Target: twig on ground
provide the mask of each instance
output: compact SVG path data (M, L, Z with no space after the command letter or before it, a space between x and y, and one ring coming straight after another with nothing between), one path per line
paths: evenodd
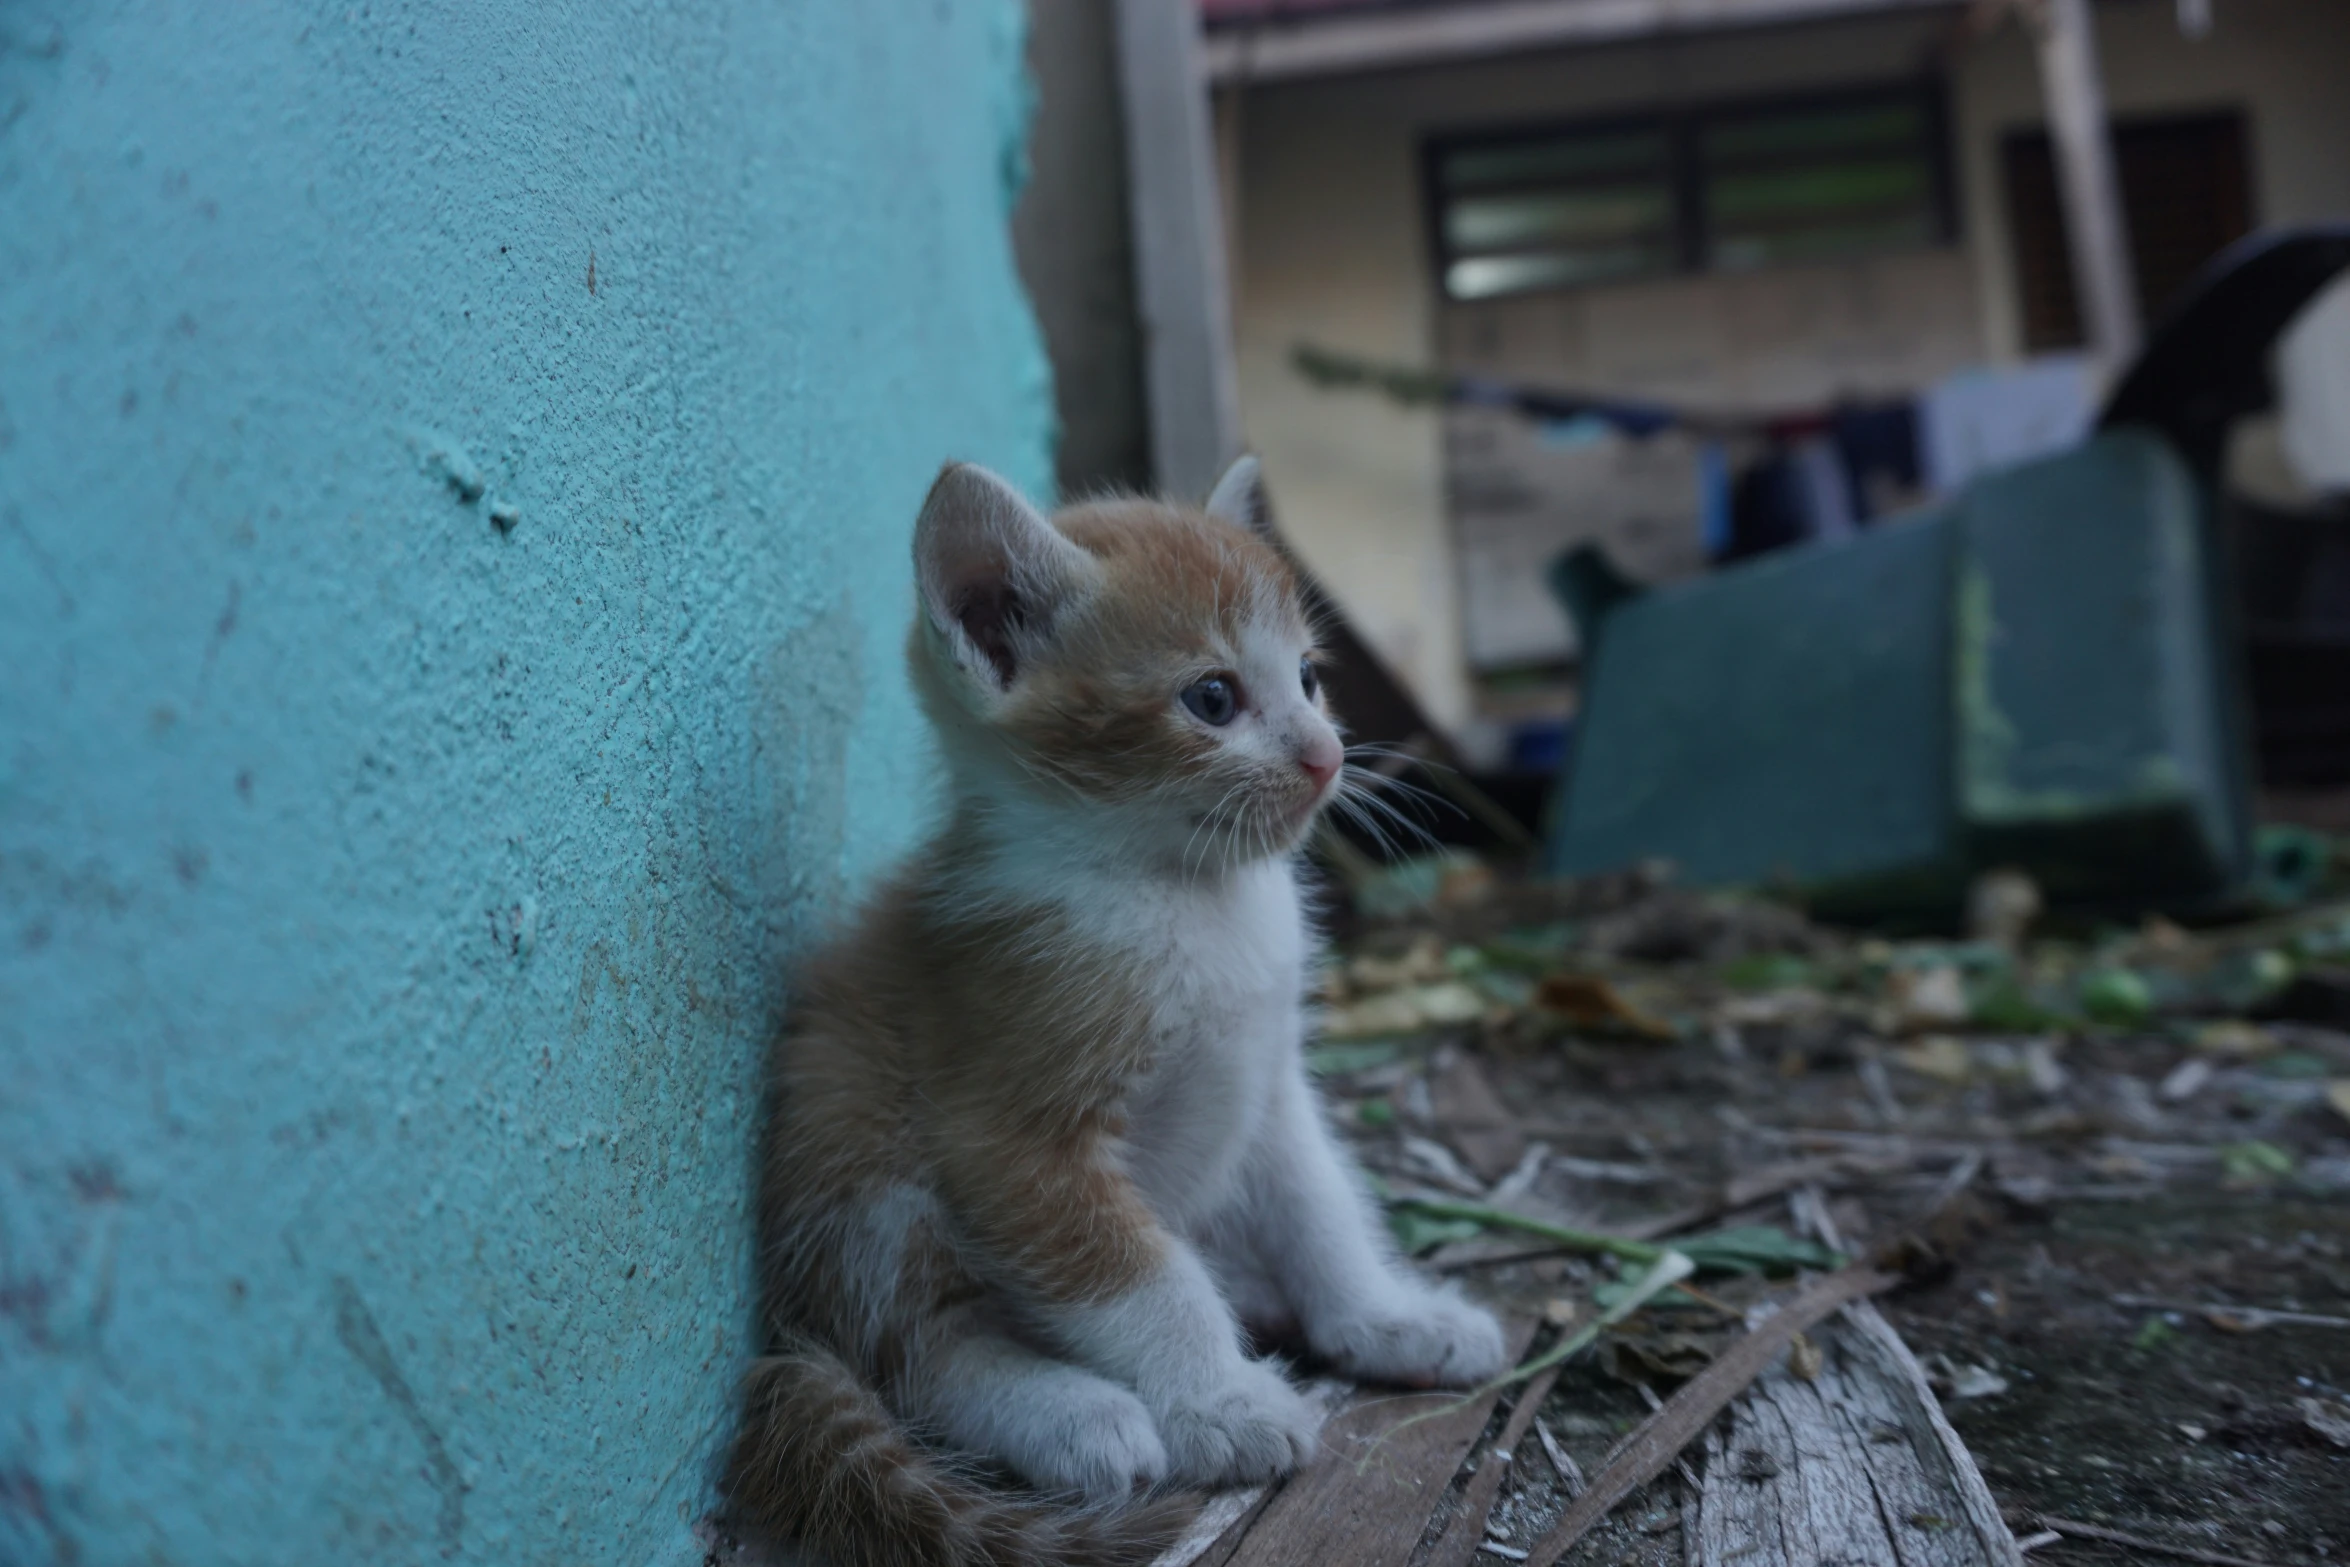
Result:
M1467 1196L1483 1196L1486 1188L1449 1148L1431 1139L1415 1135L1403 1137L1401 1146L1406 1156L1427 1175L1441 1185Z
M1465 1220L1487 1228L1513 1229L1540 1237L1561 1247L1616 1256L1621 1260L1652 1266L1671 1255L1684 1255L1698 1266L1743 1269L1756 1262L1775 1271L1840 1267L1846 1259L1837 1251L1793 1242L1780 1231L1724 1232L1687 1237L1669 1246L1612 1234L1576 1229L1492 1205L1452 1201L1421 1195L1394 1197L1393 1208L1435 1219Z
M2253 1329L2271 1326L2350 1328L2350 1317L2214 1303L2190 1303L2136 1294L2116 1294L2112 1298L2118 1305L2197 1314L2219 1326Z
M2275 1567L2272 1563L2256 1559L2208 1551L2055 1516L2040 1514L2034 1520L2061 1536L2100 1541L2142 1551L2148 1551L2206 1564L2210 1567Z
M1733 1209L1780 1196L1794 1187L1815 1181L1831 1179L1845 1172L1846 1156L1832 1154L1776 1163L1732 1178L1723 1188L1722 1207Z
M1445 1201L1413 1197L1399 1202L1431 1218L1468 1220L1492 1228L1512 1229L1543 1237L1557 1246L1586 1252L1613 1255L1630 1262L1653 1264L1669 1251L1665 1246L1603 1233L1573 1229L1484 1204Z
M1619 1445L1606 1466L1531 1553L1529 1567L1550 1567L1623 1498L1666 1468L1727 1404L1761 1375L1797 1334L1813 1326L1844 1305L1890 1287L1897 1278L1865 1268L1849 1268L1813 1281L1722 1353Z
M1972 1186L1984 1167L1986 1160L1980 1149L1970 1149L1962 1156L1938 1185L1927 1203L1918 1223L1923 1223L1934 1218Z
M1904 1160L1929 1157L1957 1157L1969 1151L1995 1153L2013 1145L2004 1140L1987 1143L1981 1140L1919 1137L1901 1133L1865 1132L1834 1128L1806 1127L1774 1127L1751 1123L1741 1130L1762 1141L1787 1146L1834 1148Z
M1873 1053L1862 1056L1858 1066L1858 1076L1872 1107L1889 1126L1899 1127L1906 1121L1906 1111L1894 1091L1882 1059Z
M1570 1501L1587 1489L1588 1483L1579 1466L1544 1422L1537 1418L1535 1428L1539 1440Z
M1496 1204L1507 1204L1525 1196L1539 1178L1545 1165L1552 1157L1549 1144L1539 1141L1530 1141L1516 1166L1499 1180L1488 1194L1488 1200Z
M1634 1185L1652 1185L1661 1183L1668 1178L1665 1171L1649 1166L1578 1158L1562 1155L1552 1155L1549 1161L1553 1166L1570 1175L1595 1182Z
M2027 1554L2046 1545L2060 1541L2063 1537L2060 1532L2052 1530L2044 1530L2017 1541L2017 1548L2020 1554Z
M1507 1252L1456 1257L1446 1260L1439 1254L1436 1261L1423 1260L1422 1266L1430 1266L1438 1273L1449 1274L1576 1254L1581 1249L1557 1244L1550 1244Z
M1693 1497L1701 1488L1699 1478L1684 1457L1675 1456L1674 1464L1679 1476L1690 1489L1690 1493ZM1664 1401L1647 1382L1640 1382L1635 1384L1640 1395L1652 1414L1662 1412ZM1738 1315L1734 1311L1729 1315Z

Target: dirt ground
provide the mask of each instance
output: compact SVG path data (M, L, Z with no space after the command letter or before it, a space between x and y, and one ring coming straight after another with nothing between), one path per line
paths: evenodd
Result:
M1332 1031L1316 1055L1335 1118L1386 1187L1402 1241L1428 1264L1516 1311L1584 1321L1617 1267L1509 1226L1414 1217L1414 1203L1496 1208L1581 1228L1659 1237L1762 1224L1796 1235L1814 1203L1850 1252L1878 1255L1907 1275L1880 1307L1920 1360L2019 1539L2043 1534L2042 1516L2278 1566L2350 1558L2350 1032L2341 1013L2350 917L2339 905L2193 932L2163 923L2039 932L2027 916L1964 941L1898 943L1820 929L1769 903L1696 897L1653 882L1568 890L1496 888L1464 866L1460 886L1346 935L1327 975ZM1760 1276L1701 1279L1707 1304L1646 1307L1570 1366L1542 1408L1541 1425L1588 1475L1632 1426L1739 1330L1730 1310L1780 1285ZM1683 1509L1694 1477L1670 1471L1622 1504L1564 1560L1577 1563L1682 1563ZM1489 1520L1483 1563L1512 1560L1566 1505L1553 1465L1517 1457ZM2160 1559L2073 1533L2034 1547L2032 1560L2092 1563Z

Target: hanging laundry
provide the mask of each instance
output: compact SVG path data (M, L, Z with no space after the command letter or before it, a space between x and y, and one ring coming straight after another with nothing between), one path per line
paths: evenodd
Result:
M1773 450L1741 471L1732 485L1728 547L1716 558L1722 562L1741 560L1805 541L1808 531L1805 502L1792 462L1783 451Z
M2016 367L1965 370L1944 378L1923 396L1920 413L1922 469L1929 487L1937 493L1948 493L1975 476L2074 446L2086 435L2094 418L2097 387L2094 369L2085 356L2052 354Z
M1857 517L1852 490L1836 444L1826 437L1814 437L1795 444L1789 456L1807 540L1828 541L1848 538L1857 531Z
M1728 514L1725 543L1708 551L1717 562L1737 560L1796 544L1834 541L1852 537L1860 523L1839 451L1831 440L1817 434L1794 440L1772 443L1728 484ZM1705 500L1701 459L1701 508Z
M1561 392L1476 376L1464 376L1453 379L1445 390L1445 400L1475 406L1507 408L1535 422L1553 426L1567 426L1599 419L1629 437L1645 438L1682 422L1676 411L1659 405Z
M1733 540L1733 484L1728 450L1721 441L1708 441L1697 449L1699 539L1707 560L1719 560L1727 555Z
M1915 400L1905 398L1891 401L1840 405L1830 418L1830 432L1845 471L1856 519L1865 522L1908 507L1922 500L1918 433L1919 415Z

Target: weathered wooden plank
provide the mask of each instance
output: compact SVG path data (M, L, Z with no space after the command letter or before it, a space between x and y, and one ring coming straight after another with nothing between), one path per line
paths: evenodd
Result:
M1212 1502L1195 1527L1152 1567L1230 1567L1244 1537L1274 1493L1274 1487L1262 1486L1236 1492Z
M1484 1527L1503 1480L1518 1448L1528 1440L1529 1428L1563 1368L1563 1364L1550 1367L1521 1387L1491 1456L1472 1477L1462 1496L1457 1514L1425 1559L1422 1567L1469 1567L1483 1539Z
M1437 1502L1490 1417L1499 1393L1487 1393L1459 1409L1403 1427L1403 1421L1460 1400L1456 1393L1397 1396L1371 1392L1324 1427L1322 1453L1277 1492L1249 1528L1230 1559L1231 1567L1297 1567L1306 1563L1345 1563L1349 1567L1402 1567L1418 1543ZM1513 1360L1521 1358L1534 1329L1530 1322L1505 1326Z
M1664 1471L1739 1391L1751 1385L1786 1348L1796 1334L1812 1326L1846 1302L1889 1285L1892 1277L1867 1268L1850 1268L1812 1281L1731 1345L1622 1442L1550 1531L1529 1550L1528 1567L1551 1567L1630 1492Z
M2020 1567L2022 1559L1972 1459L1942 1414L1915 1361L1882 1316L1864 1301L1813 1334L1820 1351L1817 1376L1806 1381L1786 1359L1767 1371L1730 1410L1728 1434L1709 1432L1694 1561L1709 1567L1808 1567L1831 1561L1850 1567Z

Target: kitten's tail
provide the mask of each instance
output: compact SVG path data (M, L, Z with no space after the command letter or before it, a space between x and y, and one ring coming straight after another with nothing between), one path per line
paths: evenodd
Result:
M746 1381L744 1415L723 1486L733 1513L746 1525L808 1547L832 1567L1145 1567L1172 1543L1197 1509L1187 1498L1165 1498L1114 1509L1073 1507L991 1491L953 1472L917 1448L871 1387L835 1354L804 1340L754 1362Z

